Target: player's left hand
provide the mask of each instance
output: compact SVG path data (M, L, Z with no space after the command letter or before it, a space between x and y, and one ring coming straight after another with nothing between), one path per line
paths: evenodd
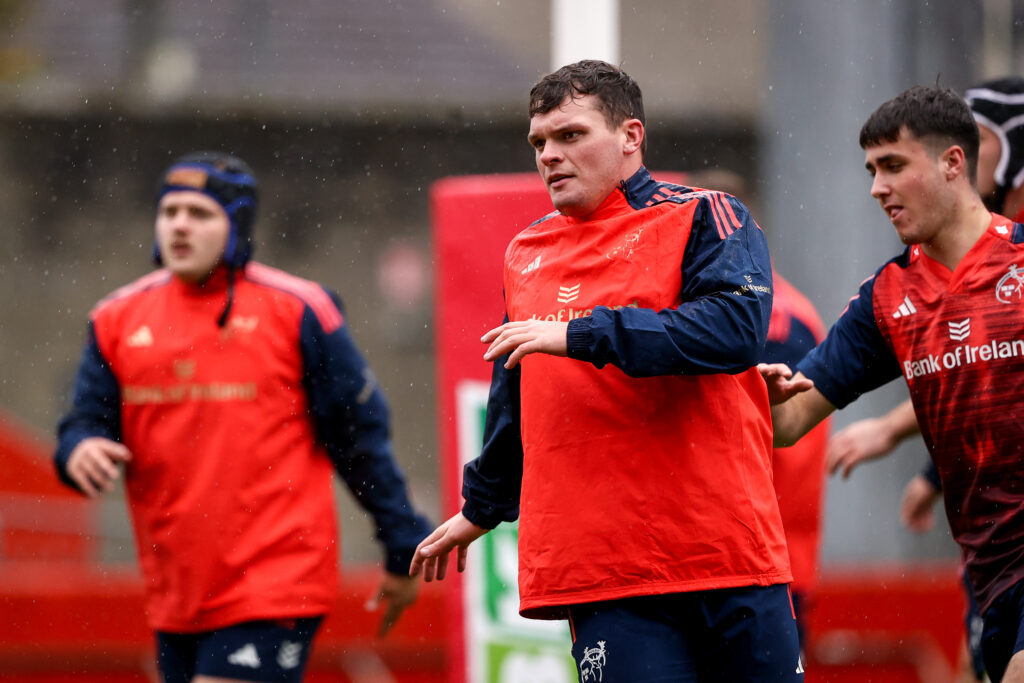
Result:
M481 338L481 342L490 344L484 355L484 360L490 362L506 354L511 354L505 364L506 369L513 369L524 356L530 353L543 353L563 357L567 355L567 322L532 320L509 322L489 331Z
M383 602L384 611L378 632L378 637L384 637L397 621L404 610L413 604L418 597L420 582L417 578L385 572L384 577L376 594L368 600L365 606L368 611L377 611Z

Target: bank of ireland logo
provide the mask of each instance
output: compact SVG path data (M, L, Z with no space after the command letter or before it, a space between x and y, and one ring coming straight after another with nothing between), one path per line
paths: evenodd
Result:
M587 683L590 681L600 682L603 678L603 667L606 663L606 652L605 647L606 641L601 640L597 642L597 647L589 648L585 648L580 663L580 679L581 683Z
M997 301L1006 304L1018 303L1024 300L1024 273L1014 264L1010 264L1008 271L999 281L996 286L996 297Z
M565 287L567 286L560 286L559 288L557 300L559 303L566 304L576 300L579 296L581 286L578 282L576 285Z
M950 340L958 342L965 340L971 335L970 322L970 317L959 322L948 322Z

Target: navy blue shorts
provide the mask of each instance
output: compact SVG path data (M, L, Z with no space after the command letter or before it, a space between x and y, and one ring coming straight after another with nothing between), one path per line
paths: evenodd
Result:
M1014 653L1024 650L1024 581L1020 581L998 597L983 615L983 629L981 646L986 672L993 683L998 683L1002 678Z
M289 620L274 620L246 622L211 631L184 634L156 632L158 666L165 683L190 683L194 676L199 675L272 683L301 683L313 639L323 617L314 617Z
M658 682L799 683L804 680L796 623L787 585L774 585L639 597L571 606L569 613L573 641L572 652L577 664L580 683Z
M983 680L985 673L985 669L982 648L984 621L980 615L978 606L974 597L973 590L965 571L962 576L962 583L966 600L965 623L965 628L971 668L978 680Z

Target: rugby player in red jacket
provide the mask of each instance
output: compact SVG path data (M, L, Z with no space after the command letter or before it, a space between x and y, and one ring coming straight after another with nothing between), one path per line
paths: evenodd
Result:
M824 417L868 391L902 375L906 380L922 435L938 471L950 527L964 554L966 573L983 618L982 650L986 671L993 681L1024 682L1024 481L1020 476L1023 431L1017 407L1024 392L1024 275L1018 266L1024 259L1024 226L987 210L977 190L979 131L967 103L947 88L915 86L882 105L869 118L859 134L867 168L873 177L871 190L907 248L866 280L823 342L798 363L795 376L786 365L762 366L772 397L776 446L793 443Z
M332 472L337 471L372 519L386 552L385 577L378 595L386 604L382 634L417 596L417 582L405 575L416 545L430 529L426 520L413 509L390 446L388 408L373 375L348 334L338 298L319 285L249 260L259 188L251 171L239 158L205 151L178 159L162 176L157 199L155 261L164 267L110 294L93 309L70 412L60 423L55 461L60 479L91 497L110 490L122 467L145 589L147 618L157 637L158 665L165 683L224 681L301 681L316 629L336 598L338 539Z
M458 569L464 569L467 545L500 522L519 518L520 612L529 618L568 619L581 681L802 681L798 639L788 586L792 577L772 477L770 417L766 388L754 367L764 348L772 300L771 266L763 234L741 202L727 194L656 182L642 165L645 132L642 96L635 81L613 65L585 59L546 76L530 91L530 142L556 211L533 224L511 241L505 257L504 293L508 323L485 334L485 359L494 363L482 454L464 469L464 508L421 543L410 570L429 579L445 577L449 553L456 549Z

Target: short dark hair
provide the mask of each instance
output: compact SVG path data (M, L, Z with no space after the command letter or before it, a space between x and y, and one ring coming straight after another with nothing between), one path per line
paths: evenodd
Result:
M620 68L601 60L582 60L565 66L541 78L532 88L529 95L529 118L549 112L561 105L568 98L574 99L593 94L597 99L599 108L612 128L634 117L646 126L642 94L639 86L633 78ZM646 135L642 143L642 151L646 150Z
M864 149L886 142L894 142L899 139L901 130L905 129L937 152L955 144L962 148L965 155L969 177L972 184L976 183L980 137L976 122L966 101L953 90L936 85L930 86L917 85L912 87L878 107L862 126L859 138L860 146Z

